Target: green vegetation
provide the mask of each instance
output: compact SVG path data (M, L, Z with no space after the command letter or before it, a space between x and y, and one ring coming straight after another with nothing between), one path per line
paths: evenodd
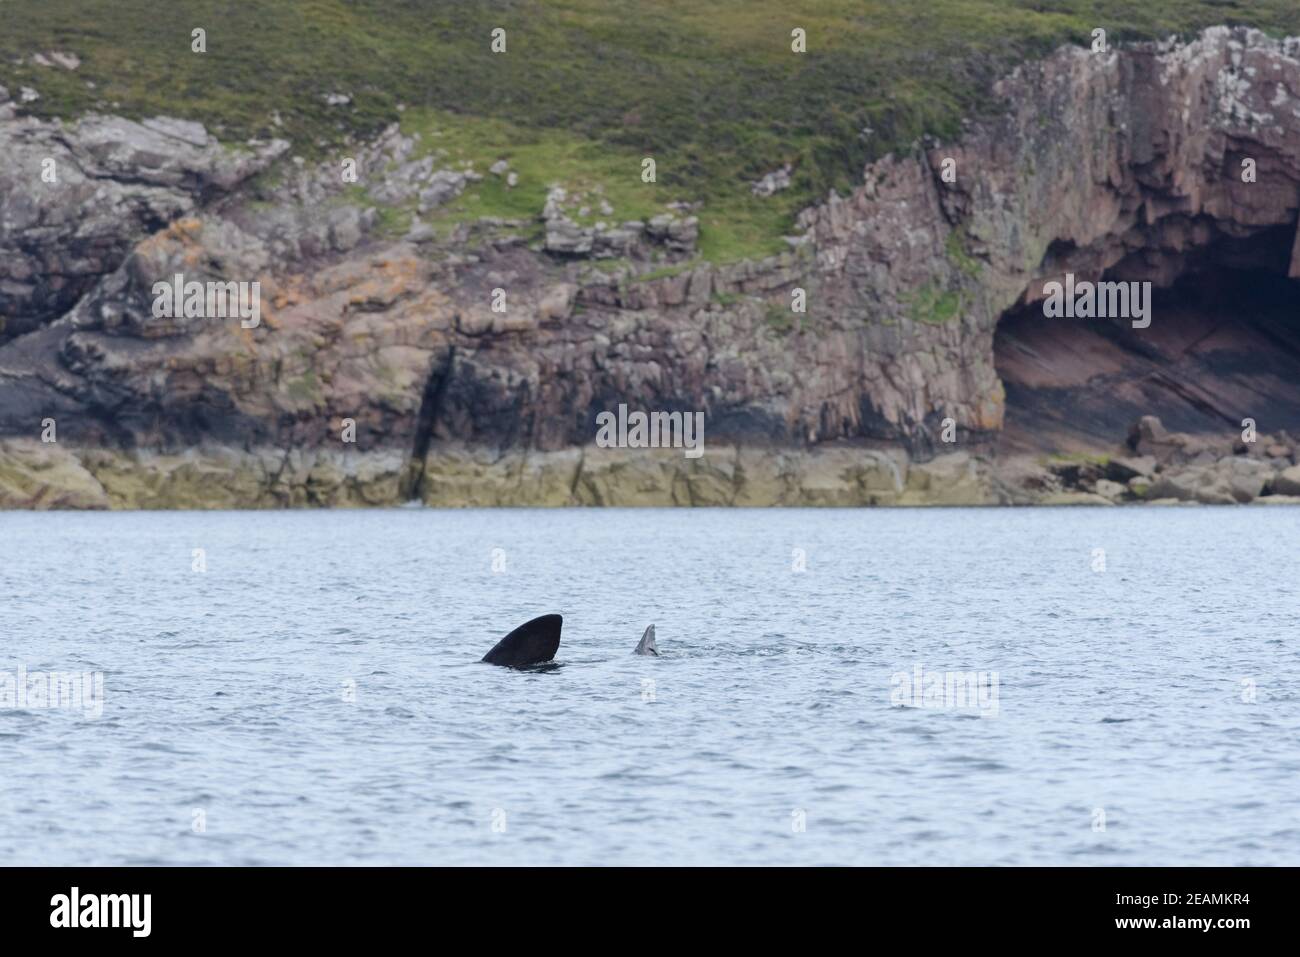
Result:
M681 274L690 270L694 267L689 263L676 263L663 266L630 278L632 282L648 282Z
M769 328L781 336L787 335L796 330L796 315L785 304L770 303L765 310L765 320ZM797 325L802 330L802 320Z
M399 237L408 231L412 223L412 214L410 210L375 204L376 213L376 231L381 235L393 238ZM349 192L351 201L363 205L373 205L365 188L361 186L353 186Z
M603 220L612 225L630 220L645 220L667 211L667 202L688 197L685 192L641 181L639 155L627 149L613 148L584 136L518 124L495 118L467 116L438 109L408 109L401 120L404 133L419 136L416 155L437 154L439 167L461 168L469 163L483 179L469 186L459 197L438 210L436 220L458 222L486 217L525 221L540 239L541 227L537 220L552 185L563 186L578 210L566 208L566 213L585 226ZM489 166L503 158L518 178L514 187L508 186L506 176L488 173ZM602 202L615 212L601 215Z
M320 383L314 370L308 367L302 376L290 380L287 384L287 392L289 396L297 400L306 401L318 405L323 401Z
M963 301L959 293L954 291L941 289L932 282L926 282L913 295L904 297L910 308L911 317L914 321L938 324L949 322L960 317Z
M973 278L978 276L983 265L968 253L966 246L966 235L964 225L949 233L946 242L946 252L948 257L959 270L966 275Z
M309 154L334 150L351 135L366 135L399 118L484 168L498 155L508 157L522 180L514 191L490 177L465 194L460 214L535 217L547 183L564 180L605 195L620 220L648 215L672 199L701 200L701 252L714 261L778 251L796 210L834 189L846 190L859 182L863 164L926 133L954 137L962 117L990 109L989 82L1015 64L1064 42L1087 42L1092 28L1104 27L1112 41L1190 32L1215 23L1248 23L1277 32L1300 33L1300 5L1291 0L854 0L432 0L117 0L41 0L39 5L0 4L0 84L37 88L36 114L70 116L91 108L139 117L165 113L199 120L224 140L281 135ZM749 183L786 162L794 166L793 188L769 200L751 197ZM84 62L76 72L33 64L32 53L74 51ZM658 184L641 184L639 160L646 155L657 159ZM191 53L190 34L196 26L207 30L206 54ZM791 53L790 30L807 30L808 53ZM490 52L490 31L507 29L507 53ZM348 105L330 106L324 97L335 92L352 97Z

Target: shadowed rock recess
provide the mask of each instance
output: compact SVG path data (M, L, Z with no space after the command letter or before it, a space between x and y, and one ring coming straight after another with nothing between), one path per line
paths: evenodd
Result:
M720 266L696 256L697 224L689 208L646 221L582 226L555 190L534 222L479 218L448 229L392 229L384 209L409 202L424 212L497 170L442 169L412 158L412 140L394 126L358 154L366 197L339 180L338 163L289 162L287 142L221 145L196 122L87 116L71 123L27 117L2 87L0 92L0 507L239 507L387 505L415 498L431 505L832 505L1298 501L1300 417L1300 241L1300 40L1216 27L1188 43L1142 44L1098 54L1071 46L1017 70L994 88L1004 108L951 143L928 142L868 166L859 188L802 212L787 254ZM1043 317L1043 284L1064 275L1154 283L1153 325ZM705 453L596 447L596 416L623 403L635 410L705 412ZM153 317L154 284L181 272L187 280L261 282L261 324L253 329L229 319ZM32 175L49 156L59 161L57 186ZM807 313L791 312L793 290L807 290ZM1242 418L1256 420L1258 438L1242 442ZM45 419L56 421L57 442L40 441ZM493 289L506 290L506 310L493 311ZM1254 161L1255 181L1243 181L1243 160Z

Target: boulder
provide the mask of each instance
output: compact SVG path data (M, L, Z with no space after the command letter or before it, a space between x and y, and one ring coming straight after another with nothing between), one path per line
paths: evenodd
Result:
M1235 457L1229 457L1220 460L1217 471L1235 500L1242 503L1248 503L1260 496L1272 474L1272 469L1265 463L1255 459Z
M651 240L662 244L672 251L682 253L694 253L698 235L699 218L693 216L682 218L667 214L662 214L651 218L646 225L646 233Z
M482 178L471 171L438 170L430 178L427 185L418 194L419 212L423 214L434 208L441 206L460 195L471 182Z
M585 255L590 253L594 247L595 229L582 227L567 217L546 219L544 247L547 252L566 255Z
M780 191L787 189L791 186L791 166L788 164L779 169L768 173L759 180L751 184L751 191L753 195L761 197L769 197Z
M1000 459L992 478L1000 505L1036 505L1045 495L1060 491L1060 482L1057 475L1030 455Z
M1169 434L1162 424L1159 418L1153 415L1144 415L1130 428L1129 437L1129 443L1131 447L1136 448L1143 443L1160 443L1168 440Z
M1300 465L1296 465L1284 470L1273 478L1271 484L1272 491L1275 495L1300 496Z
M1188 437L1167 431L1157 416L1147 415L1142 417L1129 429L1128 446L1141 457L1151 457L1161 463L1165 463L1185 453Z
M1119 500L1127 494L1129 490L1124 484L1106 479L1100 479L1095 484L1095 493L1113 502Z
M1147 499L1171 498L1186 502L1193 501L1203 504L1235 504L1238 500L1225 477L1212 468L1197 466L1174 472L1163 473L1152 483L1147 492Z
M1157 462L1153 455L1128 457L1113 457L1106 463L1105 470L1106 478L1114 482L1127 483L1136 478L1140 478L1148 480L1156 473Z

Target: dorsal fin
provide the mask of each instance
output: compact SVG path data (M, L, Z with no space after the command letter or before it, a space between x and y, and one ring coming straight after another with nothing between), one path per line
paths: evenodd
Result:
M652 623L645 631L639 643L634 651L635 654L646 655L653 655L658 656L658 651L655 638L655 627Z
M510 667L519 668L552 660L559 647L563 618L558 614L547 614L534 619L516 628L497 643L483 658L484 662Z

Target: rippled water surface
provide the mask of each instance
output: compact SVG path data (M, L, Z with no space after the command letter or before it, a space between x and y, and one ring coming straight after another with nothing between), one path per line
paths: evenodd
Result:
M0 513L0 671L103 671L103 715L68 709L0 707L0 862L14 864L610 864L1300 864L1300 599L1297 595L1300 509L997 510L560 510L57 514ZM566 616L558 668L528 674L477 663L504 632L550 610ZM895 674L996 671L996 713L901 703ZM656 622L661 659L630 654L648 623ZM192 571L194 548L205 549L207 572Z

